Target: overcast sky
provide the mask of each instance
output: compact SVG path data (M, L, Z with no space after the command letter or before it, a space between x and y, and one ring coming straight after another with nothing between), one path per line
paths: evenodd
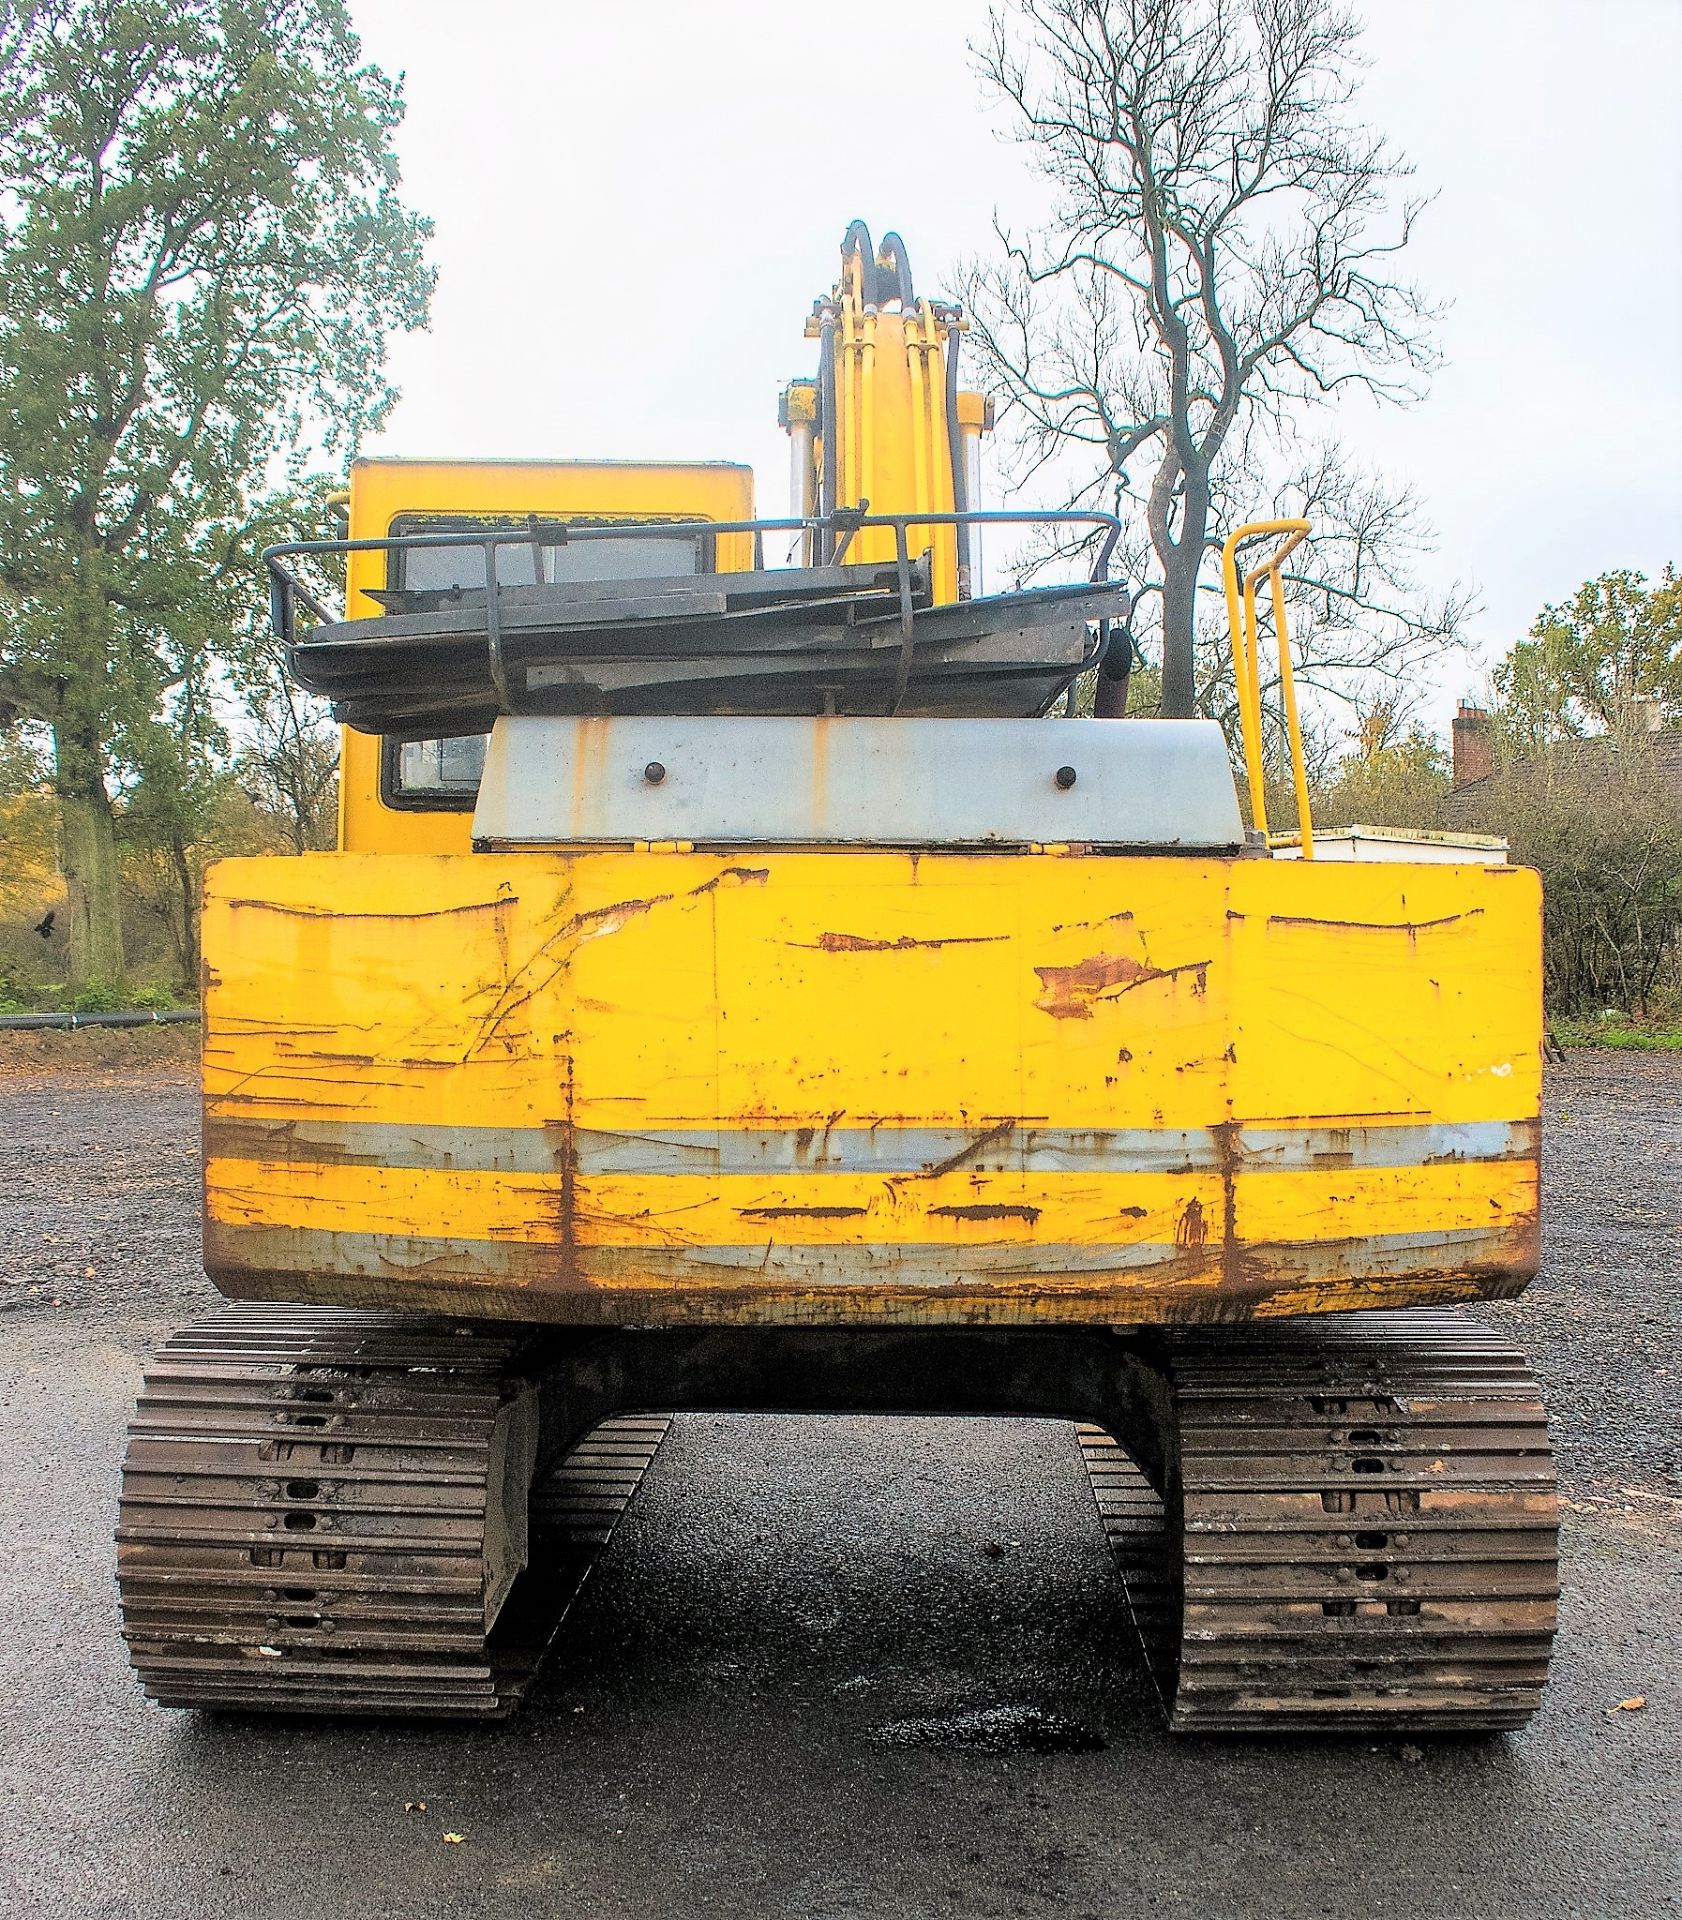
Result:
M1042 193L975 80L964 45L986 22L979 0L924 7L859 0L840 11L751 0L546 3L542 0L349 0L371 58L406 75L410 113L398 139L409 201L435 218L439 284L430 332L398 343L393 360L404 394L376 453L732 459L755 465L762 513L786 510L787 448L774 419L781 384L813 367L803 316L834 277L839 236L852 216L905 235L920 291L939 292L955 258L988 247L993 208L1032 217ZM1655 573L1682 548L1682 0L1370 0L1365 116L1407 151L1436 200L1411 251L1412 271L1449 310L1440 335L1447 362L1421 406L1346 422L1358 450L1419 490L1441 537L1433 577L1476 585L1478 663L1451 666L1427 704L1439 723L1545 604L1614 566Z

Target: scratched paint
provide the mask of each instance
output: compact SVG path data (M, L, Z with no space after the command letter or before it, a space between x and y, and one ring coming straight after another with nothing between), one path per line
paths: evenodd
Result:
M1540 1032L1539 905L1532 878L1512 870L1071 857L778 853L737 856L598 852L227 861L212 874L205 925L206 1259L227 1292L576 1321L986 1322L1210 1318L1509 1295L1535 1270Z
M1208 962L1193 962L1166 968L1153 967L1126 954L1100 953L1068 966L1035 966L1043 989L1033 1006L1054 1018L1091 1020L1097 1002L1151 983L1188 977L1195 992L1206 990Z

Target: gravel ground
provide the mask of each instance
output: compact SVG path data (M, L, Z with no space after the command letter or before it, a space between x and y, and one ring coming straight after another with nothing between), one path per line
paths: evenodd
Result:
M1682 1494L1682 1150L1682 1056L1576 1052L1551 1073L1545 1109L1543 1266L1538 1280L1514 1303L1478 1309L1480 1316L1503 1325L1531 1352L1543 1380L1565 1486L1575 1496L1604 1500L1623 1492L1673 1501Z
M1682 1208L1682 1060L1576 1053L1550 1083L1544 1275L1519 1303L1486 1310L1530 1346L1549 1389L1566 1497L1564 1629L1545 1708L1526 1734L1473 1742L1173 1741L1158 1731L1069 1431L1055 1422L684 1417L570 1620L554 1663L522 1717L504 1727L450 1730L224 1720L168 1714L140 1698L115 1637L108 1545L123 1427L144 1352L213 1297L197 1266L196 1093L182 1064L125 1072L121 1050L0 1055L0 1144L8 1174L0 1278L0 1911L49 1916L595 1914L1308 1916L1397 1907L1421 1916L1660 1914L1681 1911L1682 1473L1674 1411Z

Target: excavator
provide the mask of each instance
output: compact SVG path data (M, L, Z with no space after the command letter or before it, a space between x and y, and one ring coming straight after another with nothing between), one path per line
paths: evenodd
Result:
M1312 830L1290 672L1284 556L1311 531L1300 521L1235 528L1222 554L1241 722L1126 716L1133 645L1111 514L982 510L976 476L989 403L960 382L961 308L916 293L905 245L855 224L806 326L817 368L782 394L794 493L785 517L756 517L751 471L732 464L357 460L337 536L269 549L270 615L294 676L343 722L338 850L216 865L203 917L203 1262L225 1302L147 1365L123 1468L116 1564L128 1656L152 1699L175 1708L342 1715L496 1718L516 1708L677 1413L710 1408L1038 1416L1071 1423L1168 1725L1177 1732L1464 1732L1520 1727L1538 1706L1557 1624L1557 1494L1543 1403L1522 1353L1461 1309L1519 1293L1539 1264L1540 889L1486 843ZM1268 830L1261 644L1271 633L1299 809L1294 835ZM984 540L1078 555L1074 581L984 592Z

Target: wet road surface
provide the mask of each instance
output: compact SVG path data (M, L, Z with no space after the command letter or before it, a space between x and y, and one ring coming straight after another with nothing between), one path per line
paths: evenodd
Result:
M1682 1065L1577 1056L1552 1085L1547 1271L1524 1301L1492 1314L1532 1345L1558 1413L1566 1508L1564 1631L1544 1711L1525 1734L1461 1742L1170 1741L1160 1730L1068 1427L1041 1422L689 1416L679 1420L520 1718L501 1726L435 1729L199 1718L149 1706L126 1670L116 1633L109 1542L123 1432L143 1353L211 1297L194 1268L194 1095L180 1075L0 1078L0 1139L9 1175L0 1276L0 1912L50 1916L760 1915L821 1916L1661 1915L1682 1910L1682 1490L1673 1404L1682 1267Z

